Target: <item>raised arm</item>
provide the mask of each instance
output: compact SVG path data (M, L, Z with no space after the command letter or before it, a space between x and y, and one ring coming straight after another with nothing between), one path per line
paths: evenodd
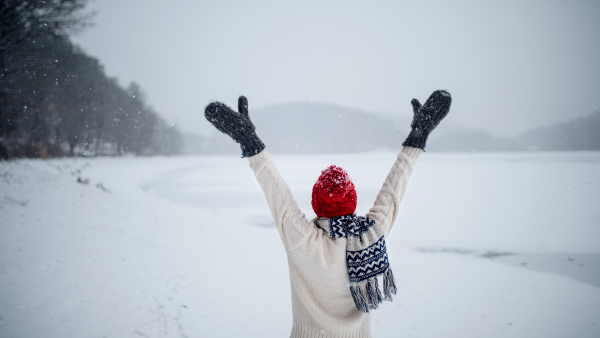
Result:
M386 237L395 221L400 203L404 194L415 164L422 151L421 149L405 146L397 156L397 158L390 171L377 197L373 206L369 211L366 216L373 219L383 230Z
M367 216L375 220L378 225L383 229L385 235L388 235L396 219L398 208L404 194L415 164L419 156L425 147L428 136L448 113L452 100L450 95L447 91L439 90L433 93L422 106L417 99L413 99L411 103L413 107L414 114L409 135L403 143L403 148L399 154L379 193L373 206L367 214Z
M291 191L279 173L272 161L270 153L265 150L258 154L249 158L250 165L262 189L286 250L291 251L303 243L304 239L312 232L317 230L305 217L298 207L296 202L293 197Z
M205 116L217 129L226 134L239 143L242 151L242 157L247 157L266 198L273 217L286 250L291 251L301 244L310 231L315 230L298 208L289 188L272 162L270 154L264 150L265 146L256 134L254 126L248 114L248 100L242 95L238 100L238 112L234 111L225 104L218 102L212 102L205 109Z

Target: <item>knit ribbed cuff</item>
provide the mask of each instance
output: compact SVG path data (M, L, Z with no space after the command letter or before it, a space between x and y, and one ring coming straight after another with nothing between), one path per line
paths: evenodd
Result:
M264 150L265 146L258 136L254 133L240 135L239 140L240 138L240 147L242 151L242 157L251 157L256 155Z
M262 161L264 161L270 159L270 154L268 151L264 150L263 150L257 154L250 157L246 157L249 161L251 167L255 167L257 165Z
M401 144L404 146L409 146L422 149L425 149L426 143L428 136L429 135L420 130L414 129L412 129L405 141Z
M405 154L410 158L408 159L414 160L418 159L418 158L423 151L422 149L410 147L411 146L404 146L401 151L401 152Z
M250 168L252 168L252 170L256 171L256 169L263 166L271 160L271 155L268 151L264 150L259 153L255 155L250 157L246 157L250 163Z
M329 332L325 330L312 327L302 324L294 320L291 334L289 338L371 338L372 336L369 329L367 328L363 330L345 333L337 333Z

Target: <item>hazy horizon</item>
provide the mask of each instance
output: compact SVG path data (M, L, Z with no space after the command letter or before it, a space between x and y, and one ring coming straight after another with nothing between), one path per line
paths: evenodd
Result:
M244 94L249 98L251 110L282 103L303 101L328 103L370 112L407 115L411 113L410 101L414 96L423 102L434 89L448 89L453 95L453 106L447 122L469 128L486 130L496 135L513 136L527 129L591 114L600 107L600 40L596 38L600 29L600 3L592 1L527 1L487 2L463 1L450 3L437 1L403 3L387 2L303 2L299 4L272 2L245 2L141 1L95 0L90 7L97 10L96 25L74 38L81 47L104 64L108 75L118 77L123 85L135 80L147 92L149 102L160 114L186 132L208 133L212 130L202 114L205 105L216 99L235 107L238 95Z

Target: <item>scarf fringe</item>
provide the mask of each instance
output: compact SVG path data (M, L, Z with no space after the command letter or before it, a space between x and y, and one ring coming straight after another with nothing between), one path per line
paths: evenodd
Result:
M385 272L381 275L383 278L383 297L380 289L377 277L373 277L365 281L358 283L352 283L350 290L357 309L360 311L367 313L371 310L376 310L383 301L392 301L392 295L397 294L397 288L391 268L388 267Z
M369 308L373 310L376 310L381 302L382 302L382 298L377 279L376 277L375 277L368 280L366 286L367 296L368 298Z
M369 312L366 301L364 297L362 288L358 285L356 286L350 286L350 290L355 303L357 309L360 311L367 313Z
M383 279L384 293L385 297L384 300L388 301L392 301L392 293L394 296L397 292L397 289L394 277L391 268L388 267L383 275Z

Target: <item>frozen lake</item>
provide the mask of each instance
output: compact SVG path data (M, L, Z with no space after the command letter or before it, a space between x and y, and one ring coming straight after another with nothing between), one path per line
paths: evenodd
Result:
M0 161L0 337L234 337L288 337L292 318L286 257L262 193L245 159L228 156L161 158L115 158ZM575 152L571 153L545 153L423 154L418 162L388 242L391 263L399 283L399 292L393 303L385 304L373 316L374 337L406 336L411 337L600 337L600 152ZM310 206L310 191L321 170L334 163L347 169L357 188L359 215L369 209L396 156L390 152L361 154L315 155L273 155L274 161L291 188L298 203L309 219L315 217Z

